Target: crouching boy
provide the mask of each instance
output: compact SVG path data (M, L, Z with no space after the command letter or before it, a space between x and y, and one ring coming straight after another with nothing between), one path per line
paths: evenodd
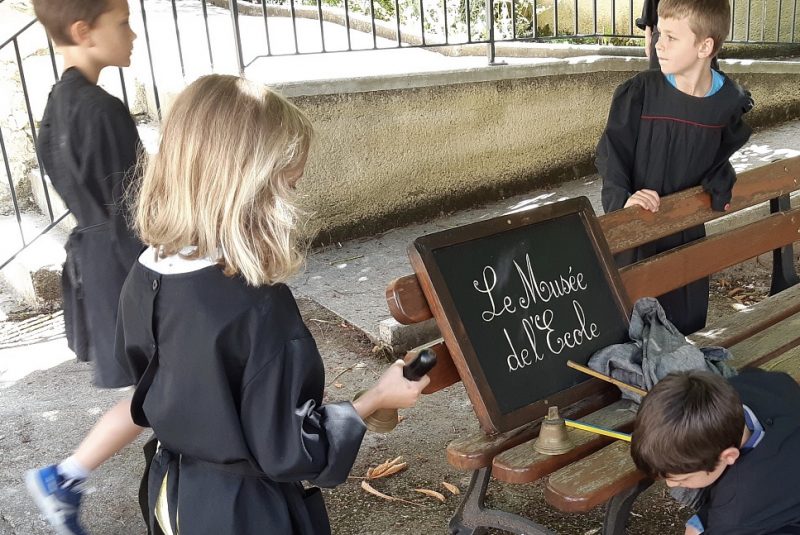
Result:
M632 438L631 454L637 467L651 477L665 479L667 486L703 489L697 514L687 522L686 534L727 535L800 535L800 387L789 375L753 369L729 380L708 372L695 371L672 374L660 381L645 397L638 413Z

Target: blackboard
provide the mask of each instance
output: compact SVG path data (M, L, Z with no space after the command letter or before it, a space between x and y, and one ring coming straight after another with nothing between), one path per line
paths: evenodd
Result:
M588 199L581 197L420 237L411 245L410 256L418 277L483 427L488 432L505 431L541 416L549 405L585 394L588 377L566 366L567 359L585 364L595 351L605 346L627 340L629 306L610 253Z

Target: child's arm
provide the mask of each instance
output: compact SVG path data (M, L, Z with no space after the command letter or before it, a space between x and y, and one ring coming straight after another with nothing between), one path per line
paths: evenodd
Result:
M729 161L730 157L747 142L753 130L743 121L743 114L752 109L752 101L747 93L741 101L741 108L723 131L720 146L717 152L714 164L701 182L702 187L711 197L711 206L714 211L724 211L728 209L732 194L732 189L736 179L736 173Z
M622 209L635 190L632 177L639 126L643 103L643 87L637 76L619 86L615 92L609 113L607 124L597 148L596 164L598 171L603 178L603 182L601 194L604 211L609 212Z

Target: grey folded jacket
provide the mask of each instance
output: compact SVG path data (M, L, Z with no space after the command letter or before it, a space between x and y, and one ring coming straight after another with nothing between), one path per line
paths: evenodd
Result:
M726 362L732 355L727 349L720 347L698 348L687 341L685 337L667 318L657 299L646 296L635 303L631 318L629 330L629 342L609 346L596 352L588 362L588 367L631 385L647 390L651 389L659 380L672 372L690 370L708 370L726 377L732 377L737 373ZM641 396L622 389L622 396L637 403L641 402Z

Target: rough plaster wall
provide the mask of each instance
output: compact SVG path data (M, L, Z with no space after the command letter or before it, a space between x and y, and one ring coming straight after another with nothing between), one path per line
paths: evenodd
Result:
M324 243L375 233L415 220L538 187L543 184L593 171L592 160L615 87L634 72L600 72L436 87L295 98L295 102L310 115L318 134L301 188L305 207L315 214L312 231L319 231L317 242ZM739 74L734 77L751 90L758 105L748 119L756 127L800 116L800 86L797 75Z
M318 97L299 97L294 101L309 114L318 131L304 182L300 184L306 207L315 213L322 242L375 232L409 221L531 188L538 182L571 176L584 170L603 127L613 89L627 77L627 73L597 73L590 76L572 75ZM580 171L571 169L582 163Z

